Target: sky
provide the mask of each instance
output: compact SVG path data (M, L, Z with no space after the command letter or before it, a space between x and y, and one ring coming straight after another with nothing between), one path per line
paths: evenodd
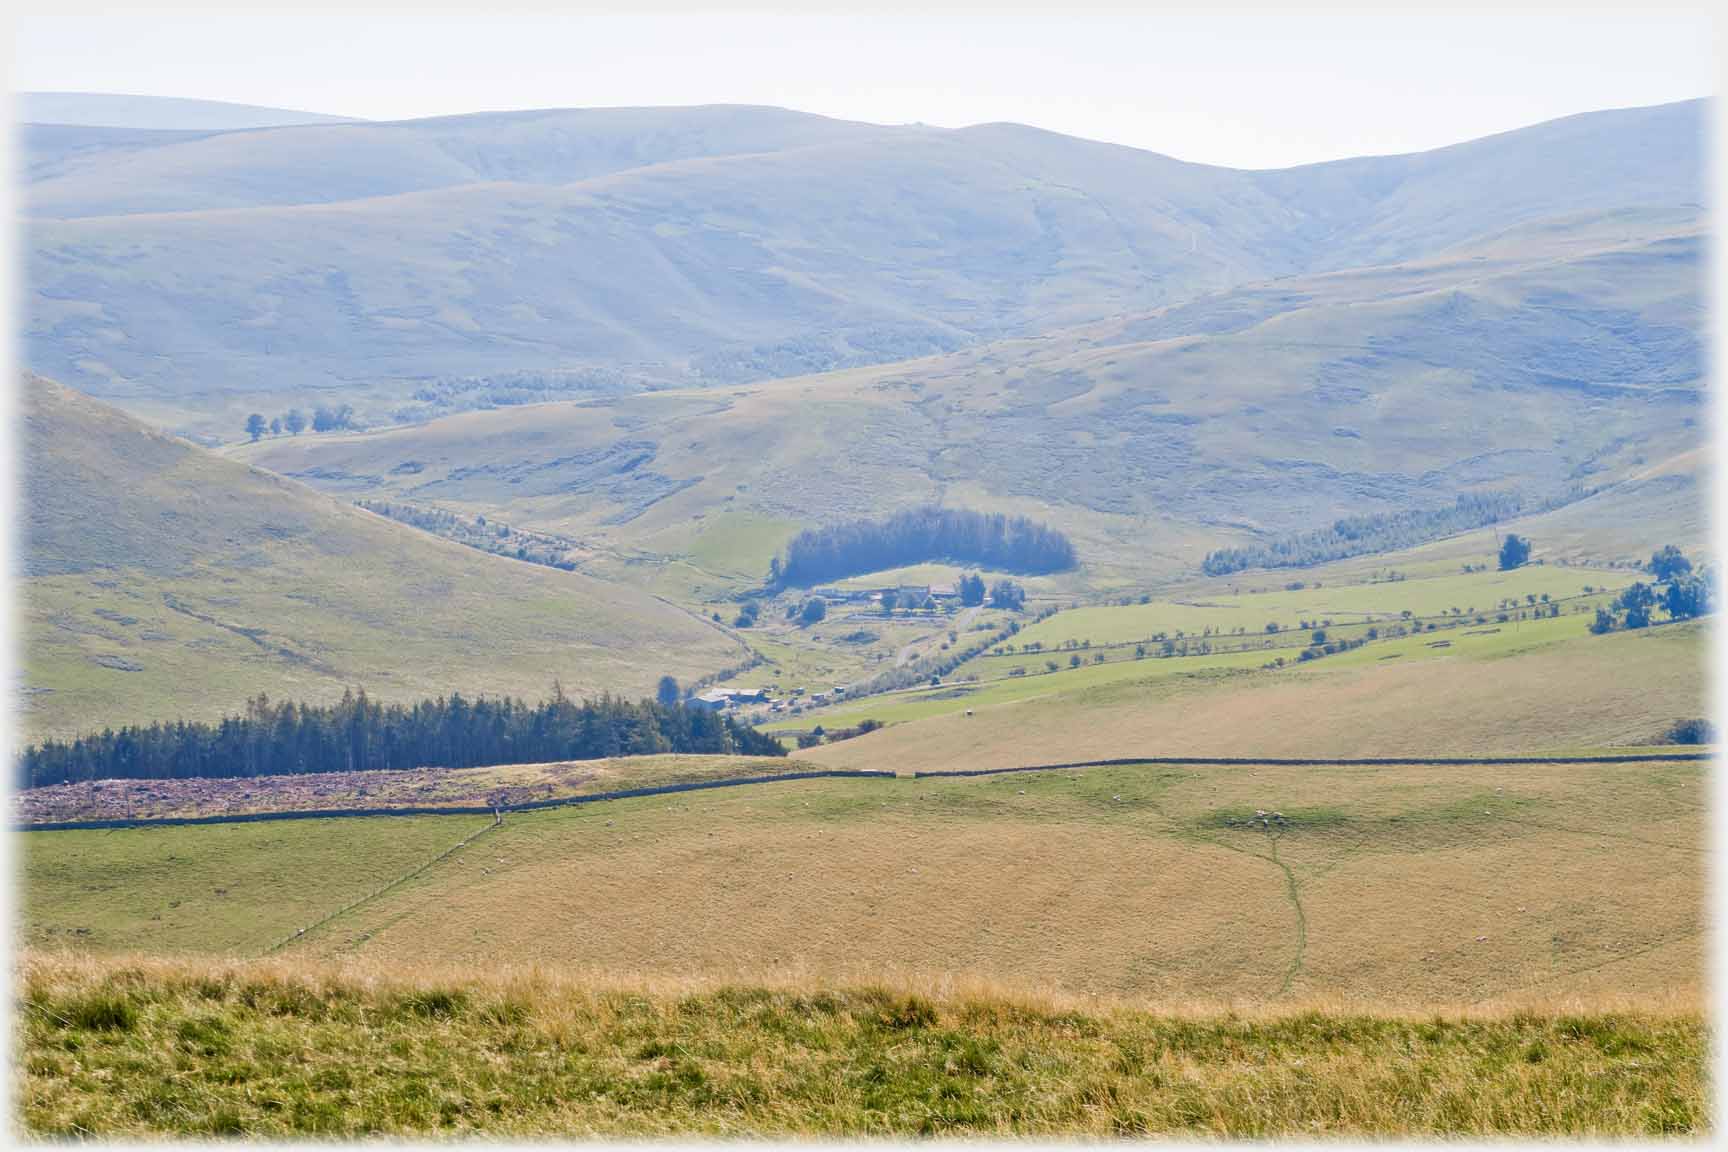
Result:
M1423 150L1583 111L1669 102L1713 93L1717 66L1713 29L1700 10L1480 9L1256 11L1217 4L1203 10L888 6L869 11L734 12L637 4L632 11L525 9L493 13L422 6L106 10L62 2L14 20L12 90L93 91L207 98L380 119L524 108L732 103L770 104L873 123L967 124L1009 120L1208 163L1261 169L1361 155Z

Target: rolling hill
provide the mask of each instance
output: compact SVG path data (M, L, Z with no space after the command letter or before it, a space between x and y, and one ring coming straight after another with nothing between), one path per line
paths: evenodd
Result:
M238 711L253 693L308 700L331 700L351 685L394 700L449 693L510 692L539 699L558 678L572 694L646 693L662 671L693 678L739 660L739 648L717 629L640 591L486 555L338 503L296 483L217 457L48 380L27 375L23 381L25 510L22 569L24 734L71 734L121 722L203 718Z
M890 362L1161 309L1172 337L1216 310L1170 308L1246 285L1367 265L1400 267L1475 245L1542 246L1577 221L1616 221L1637 235L1695 230L1701 213L1702 102L1583 115L1417 156L1370 158L1267 173L1219 169L1006 124L953 130L850 124L768 108L630 109L489 114L387 124L334 124L90 143L69 159L63 141L27 158L25 348L31 365L176 427L230 438L247 408L341 400L372 421L392 421L529 394L587 394L676 385L712 385ZM1677 257L1670 288L1696 273Z
M1696 452L1703 434L1701 237L1691 223L1657 214L1617 214L1550 222L1421 261L1262 282L1150 312L890 365L721 388L682 389L500 408L363 434L272 438L237 450L248 460L339 493L442 504L579 536L592 548L591 569L616 572L636 561L723 554L733 575L760 575L778 544L799 527L932 501L1029 514L1071 533L1094 586L1166 577L1196 566L1207 549L1262 533L1312 528L1346 515L1450 503L1460 491L1514 490L1537 502L1608 488L1629 512L1647 496L1667 509L1648 526L1697 534ZM1632 530L1638 514L1576 520L1568 535L1586 555L1622 556L1617 545L1591 549L1580 528ZM649 565L631 578L660 578L664 570Z

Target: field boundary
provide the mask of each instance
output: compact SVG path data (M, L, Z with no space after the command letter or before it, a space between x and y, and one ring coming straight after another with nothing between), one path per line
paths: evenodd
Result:
M1505 766L1552 764L1598 764L1707 761L1713 758L1713 752L1590 756L1518 757L1329 757L1307 758L1269 757L1130 757L995 768L916 771L913 778L956 778L1085 768L1141 765L1160 766L1266 766L1270 767L1373 766Z
M893 771L874 769L836 769L703 781L684 782L493 806L409 806L382 808L311 809L294 811L239 813L192 817L146 817L14 824L13 831L114 830L132 828L185 826L301 820L394 816L483 816L557 808L610 800L807 779L894 777Z
M494 806L410 806L386 808L315 809L293 811L241 813L191 817L153 817L13 824L13 832L100 830L366 817L491 815L552 809L620 799L813 779L898 779L901 775L888 769L836 769L669 784ZM1152 757L1142 756L978 769L915 771L906 779L965 778L1098 767L1151 766L1264 766L1268 767L1487 766L1696 762L1712 760L1714 752L1590 756L1434 757Z
M404 883L415 878L502 825L502 814L495 814L492 822L467 835L429 860L371 892L300 929L265 949L261 956L270 956L320 928L374 900Z

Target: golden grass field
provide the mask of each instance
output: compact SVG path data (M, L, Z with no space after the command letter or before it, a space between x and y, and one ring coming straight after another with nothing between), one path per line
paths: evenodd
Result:
M1705 767L1700 763L1471 767L1114 767L963 779L809 780L635 799L509 816L500 828L483 818L394 818L25 835L22 943L109 952L356 957L383 964L521 962L678 976L796 971L824 981L864 981L881 972L964 973L1088 995L1274 1002L1327 996L1387 1007L1573 994L1702 996ZM1271 830L1241 822L1257 810L1283 813L1287 822ZM473 842L422 870L426 861L476 833Z

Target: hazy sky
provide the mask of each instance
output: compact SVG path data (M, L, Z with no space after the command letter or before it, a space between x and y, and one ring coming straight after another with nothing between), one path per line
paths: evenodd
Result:
M879 123L922 122L944 126L1008 120L1211 163L1267 168L1355 155L1421 150L1580 111L1666 102L1713 93L1717 63L1712 28L1700 9L1611 13L1572 8L1377 13L1368 9L1258 11L1220 6L1197 11L903 7L869 14L690 11L439 11L435 7L157 10L147 16L59 6L15 22L12 89L117 92L211 98L373 118L397 118L528 107L760 103Z

